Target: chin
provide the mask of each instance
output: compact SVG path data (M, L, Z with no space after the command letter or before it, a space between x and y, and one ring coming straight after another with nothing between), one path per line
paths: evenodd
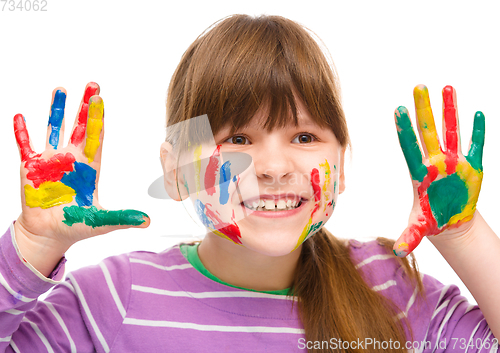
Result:
M276 239L279 237L269 237L266 239L253 238L251 239L242 239L242 243L244 247L250 250L254 251L263 255L275 257L284 256L289 255L295 249L299 235L293 239L290 237L287 239ZM300 250L299 246L296 250Z

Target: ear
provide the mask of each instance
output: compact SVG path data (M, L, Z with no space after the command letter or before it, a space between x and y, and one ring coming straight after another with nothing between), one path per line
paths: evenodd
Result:
M339 170L339 194L341 194L344 192L345 188L345 183L344 164L344 160L346 148L345 147L340 151Z
M173 153L173 149L172 145L168 142L163 142L160 149L160 158L163 170L164 176L164 186L166 191L170 197L174 200L179 201L187 199L189 195L185 186L184 185L184 180L182 176L178 176L176 167L177 165L177 158ZM179 178L177 181L177 176Z

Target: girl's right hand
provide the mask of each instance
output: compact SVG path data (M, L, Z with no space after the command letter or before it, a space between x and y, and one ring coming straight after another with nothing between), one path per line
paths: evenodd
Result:
M89 83L86 87L75 122L69 144L62 149L64 134L64 113L66 94L65 88L57 88L53 91L45 151L40 154L34 153L23 115L17 114L14 118L14 130L22 161L20 170L21 180L22 213L14 225L17 244L24 259L46 276L50 274L68 248L77 241L119 229L134 227L144 228L150 225L149 217L143 212L132 210L106 211L99 205L97 185L99 177L104 130L103 129L104 105L99 93L99 86L95 83Z

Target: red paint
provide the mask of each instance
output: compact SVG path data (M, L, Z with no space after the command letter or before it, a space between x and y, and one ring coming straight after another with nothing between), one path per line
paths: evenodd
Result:
M445 160L446 166L446 171L448 175L455 173L458 160L458 133L457 114L454 96L454 90L451 86L447 86L442 90L443 97L444 109L443 113L446 130L445 134L446 136L446 156Z
M211 205L207 203L205 206L205 212L206 216L210 219L216 228L216 230L224 234L234 242L241 245L242 244L240 239L241 235L239 228L236 224L226 223L221 220L216 214L215 212L210 209ZM233 211L233 219L234 217L234 209Z
M73 172L73 164L75 161L75 157L70 153L65 154L60 153L53 156L48 160L31 158L26 161L25 167L28 171L27 178L33 182L35 188L38 188L40 184L46 181L54 181L52 182L60 181L66 172Z
M98 85L94 83L90 83L87 87L85 91L83 100L80 111L78 116L78 120L77 125L74 130L70 139L70 143L77 146L83 141L86 135L86 130L89 100L92 96L97 94Z
M29 135L27 130L23 115L18 113L14 118L14 127L15 137L20 150L21 156L21 161L25 161L33 156L35 153L31 148Z
M427 193L425 193L419 197L420 201L420 205L422 210L422 215L419 215L417 224L413 224L407 231L405 235L404 240L408 245L408 253L412 252L418 245L421 241L424 236L429 235L434 235L439 233L440 231L437 225L437 223L432 213Z
M315 201L319 201L321 196L321 189L319 185L320 181L320 178L318 169L314 168L311 173L311 182L313 189L315 200Z
M427 167L428 171L422 182L418 188L418 190L419 194L423 194L428 188L432 182L436 179L439 173L438 169L435 165L431 165Z
M220 153L220 149L221 145L217 145L216 149L213 153L209 160L206 170L204 182L205 188L207 192L211 197L215 192L215 186L216 176L219 169L220 159L219 161Z

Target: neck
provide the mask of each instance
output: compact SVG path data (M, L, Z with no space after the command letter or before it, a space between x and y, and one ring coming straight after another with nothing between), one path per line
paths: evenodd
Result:
M209 231L199 246L198 253L201 261L208 271L221 280L232 285L245 288L261 291L282 290L290 287L292 283L302 246L290 253L283 256L270 256L252 250L240 245L235 244L212 233Z

